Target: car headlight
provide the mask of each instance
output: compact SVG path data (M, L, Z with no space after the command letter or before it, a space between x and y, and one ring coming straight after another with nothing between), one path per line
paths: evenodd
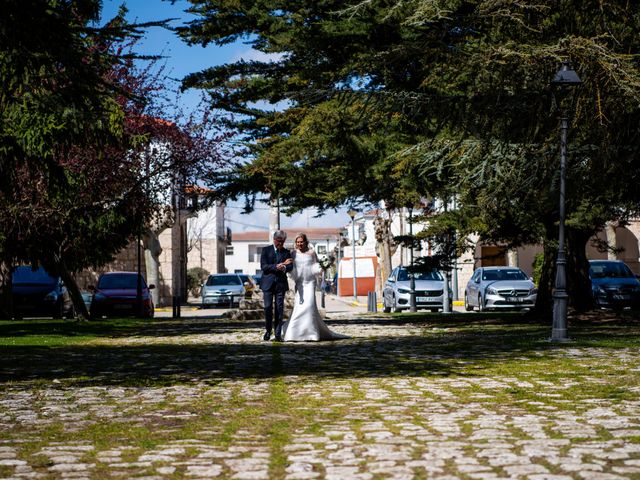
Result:
M606 293L605 289L601 286L595 286L594 291L596 293L602 294L606 294Z
M44 299L45 301L49 302L53 302L57 301L58 295L56 291L52 291L46 295Z
M498 294L496 290L493 288L491 287L489 287L486 289L486 293L490 295L496 295Z
M107 298L104 294L100 293L96 293L93 299L95 301L103 301Z
M409 294L410 292L411 291L403 288L399 288L398 291L398 293L405 294Z
M529 292L529 295L533 295L538 293L538 289L534 287L535 288L531 288Z

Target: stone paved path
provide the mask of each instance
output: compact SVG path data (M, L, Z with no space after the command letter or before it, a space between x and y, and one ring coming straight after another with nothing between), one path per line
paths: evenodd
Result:
M450 479L611 480L640 478L640 391L636 379L640 373L638 350L574 347L509 351L487 343L460 352L446 347L456 329L431 327L420 324L339 318L329 322L332 329L351 335L352 339L328 344L280 344L259 342L260 324L238 325L184 319L180 326L168 323L139 334L103 339L86 346L23 354L11 351L9 366L3 366L0 396L0 477L9 479L48 478L75 479L108 478L172 479L176 478L287 479ZM572 368L546 375L555 361L568 361ZM624 387L608 388L612 378L629 378ZM500 368L515 359L521 361L522 369Z

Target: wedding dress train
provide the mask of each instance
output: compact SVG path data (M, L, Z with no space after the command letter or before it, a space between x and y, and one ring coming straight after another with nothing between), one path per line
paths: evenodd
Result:
M322 319L317 307L315 293L318 274L320 270L316 254L312 249L302 253L296 249L293 253L294 261L292 276L295 282L295 291L294 308L289 320L283 323L283 341L317 341L349 338L348 336L339 334L330 330Z

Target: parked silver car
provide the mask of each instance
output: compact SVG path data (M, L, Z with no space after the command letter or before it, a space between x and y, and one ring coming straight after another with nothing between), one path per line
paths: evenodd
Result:
M211 274L202 286L201 294L202 298L202 307L211 306L237 306L241 298L245 296L245 287L241 277L237 274L228 273L230 274Z
M491 309L521 309L534 307L537 296L537 290L533 282L521 269L513 267L481 267L475 270L465 289L464 298L465 310L470 311L476 308L481 311Z
M444 287L444 279L442 275L439 271L434 270L430 272L414 273L415 284L416 306L417 309L429 309L434 312L443 309ZM396 267L391 274L385 283L383 290L383 310L387 313L391 311L398 312L409 309L410 305L410 278L407 270L403 267ZM451 305L452 296L450 290L449 301Z

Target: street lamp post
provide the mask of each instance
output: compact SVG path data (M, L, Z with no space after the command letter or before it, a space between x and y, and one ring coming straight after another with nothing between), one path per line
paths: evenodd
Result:
M417 312L416 303L416 299L415 282L414 273L410 271L410 305L409 312ZM409 234L411 242L410 251L410 266L413 267L414 261L414 243L412 227L413 222L412 219L412 206L408 207L409 221Z
M352 244L353 266L353 293L354 301L358 302L357 301L357 291L356 268L356 260L355 237L355 217L358 211L351 209L347 212L350 217L352 224Z
M556 266L555 289L553 295L554 300L553 311L553 321L551 341L559 342L568 340L567 329L567 313L568 295L566 289L566 265L565 242L565 209L567 146L568 125L569 121L567 108L561 105L560 134L560 164L559 233ZM570 62L564 61L560 69L556 74L551 83L551 87L559 87L562 91L569 87L579 86L582 82L578 75L572 68Z

